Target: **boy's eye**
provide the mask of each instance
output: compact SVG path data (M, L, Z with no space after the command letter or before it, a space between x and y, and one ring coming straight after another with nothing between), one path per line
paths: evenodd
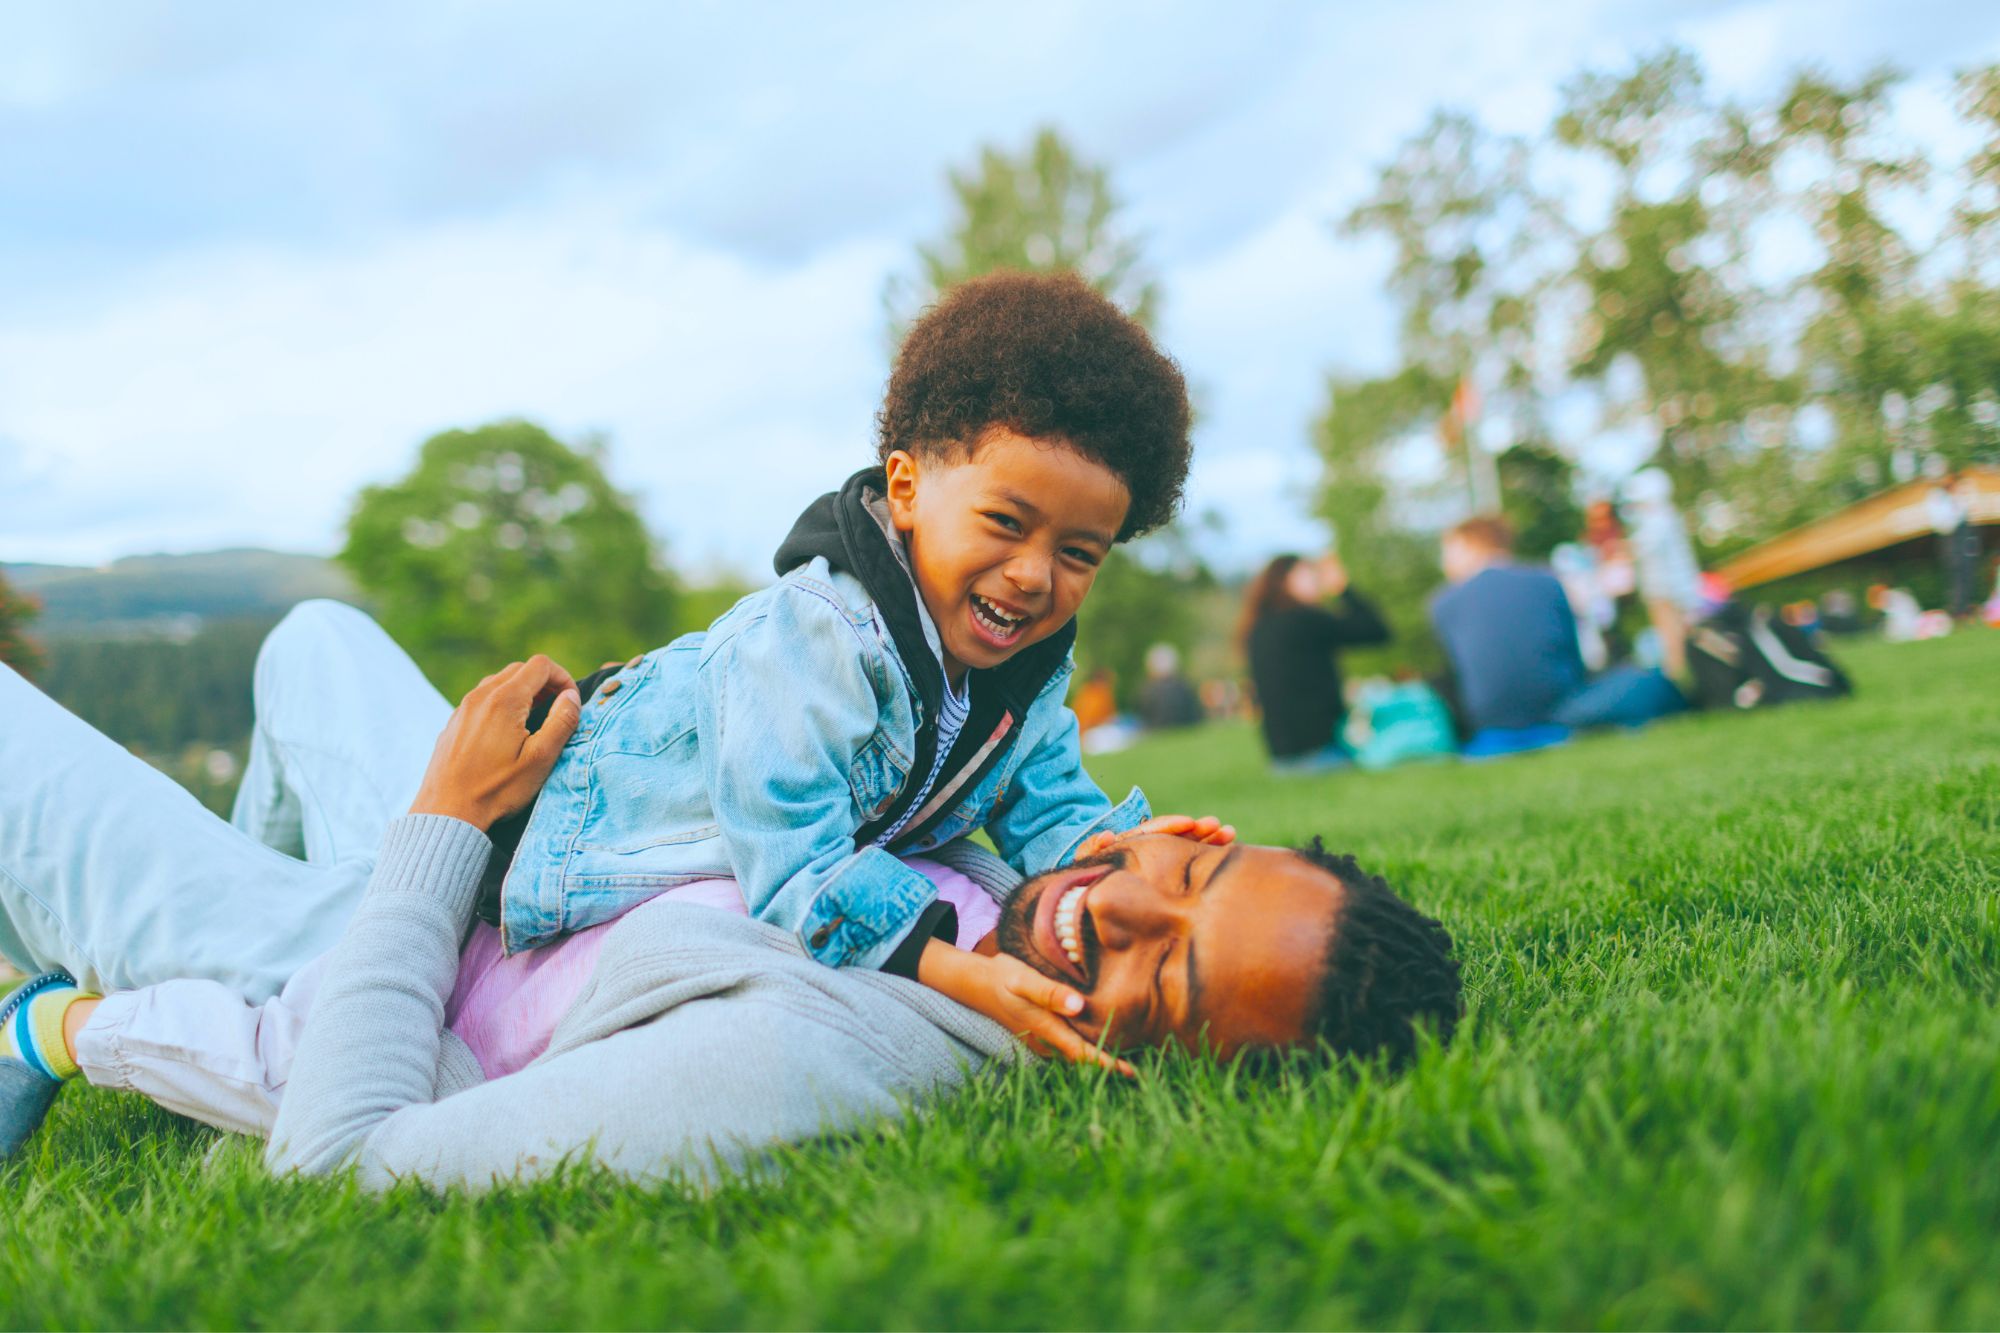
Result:
M1064 554L1087 565L1094 567L1101 562L1101 557L1095 552L1082 548L1064 548Z
M995 512L987 512L983 516L1011 532L1019 532L1021 527L1018 521L1012 517L1003 513Z

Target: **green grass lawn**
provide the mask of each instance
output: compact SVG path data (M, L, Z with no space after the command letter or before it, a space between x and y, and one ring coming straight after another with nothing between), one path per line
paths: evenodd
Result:
M1397 1080L1354 1074L1258 1084L1183 1061L1153 1062L1135 1087L1070 1068L1043 1067L987 1082L920 1121L790 1154L784 1181L693 1198L584 1177L477 1198L361 1194L339 1183L276 1183L260 1174L255 1149L119 1097L72 1088L23 1160L0 1171L0 1324L73 1327L490 1325L935 1327L1652 1326L1997 1326L2000 1313L2000 634L1975 632L1937 643L1850 649L1857 699L1754 716L1697 718L1500 763L1274 781L1242 727L1160 740L1099 763L1107 789L1143 779L1157 809L1221 813L1258 842L1325 836L1449 924L1467 968L1470 1013L1457 1041Z

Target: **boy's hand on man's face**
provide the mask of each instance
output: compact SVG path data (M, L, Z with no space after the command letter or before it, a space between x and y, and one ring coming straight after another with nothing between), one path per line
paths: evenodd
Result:
M1034 1053L1045 1058L1060 1057L1077 1063L1098 1065L1129 1077L1136 1077L1135 1067L1103 1050L1071 1025L1085 1012L1085 998L1066 983L1046 976L1020 960L1004 955L989 956L960 951L937 940L928 941L918 964L918 981L991 1018L1021 1039Z
M442 732L410 813L447 815L488 831L497 820L526 806L535 797L580 719L581 704L576 682L562 666L539 654L526 662L516 662L483 680L469 692ZM554 698L540 730L528 732L527 717L537 703Z
M1162 815L1153 817L1124 833L1109 830L1095 834L1080 844L1072 860L1079 861L1102 854L1125 839L1148 835L1180 836L1211 845L1224 845L1234 842L1236 830L1213 816Z

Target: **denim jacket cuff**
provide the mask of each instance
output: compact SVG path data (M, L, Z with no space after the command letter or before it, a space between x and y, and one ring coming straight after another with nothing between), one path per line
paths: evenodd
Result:
M930 879L876 846L857 851L820 890L799 930L799 939L813 959L832 967L882 968L938 895Z
M1108 831L1121 834L1129 832L1153 816L1147 797L1135 785L1125 798L1081 831L1057 863L1058 868L1069 865L1074 859L1080 846L1094 835Z
M958 935L958 919L956 909L951 903L938 899L925 908L912 928L896 946L889 958L883 964L881 970L913 981L918 979L918 965L925 949L933 938L955 947Z

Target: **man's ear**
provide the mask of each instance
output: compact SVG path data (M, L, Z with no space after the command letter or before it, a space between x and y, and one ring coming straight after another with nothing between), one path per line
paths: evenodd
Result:
M915 502L919 481L920 465L917 459L907 451L898 449L892 452L884 462L887 479L887 501L893 526L901 533L911 532L915 525Z

